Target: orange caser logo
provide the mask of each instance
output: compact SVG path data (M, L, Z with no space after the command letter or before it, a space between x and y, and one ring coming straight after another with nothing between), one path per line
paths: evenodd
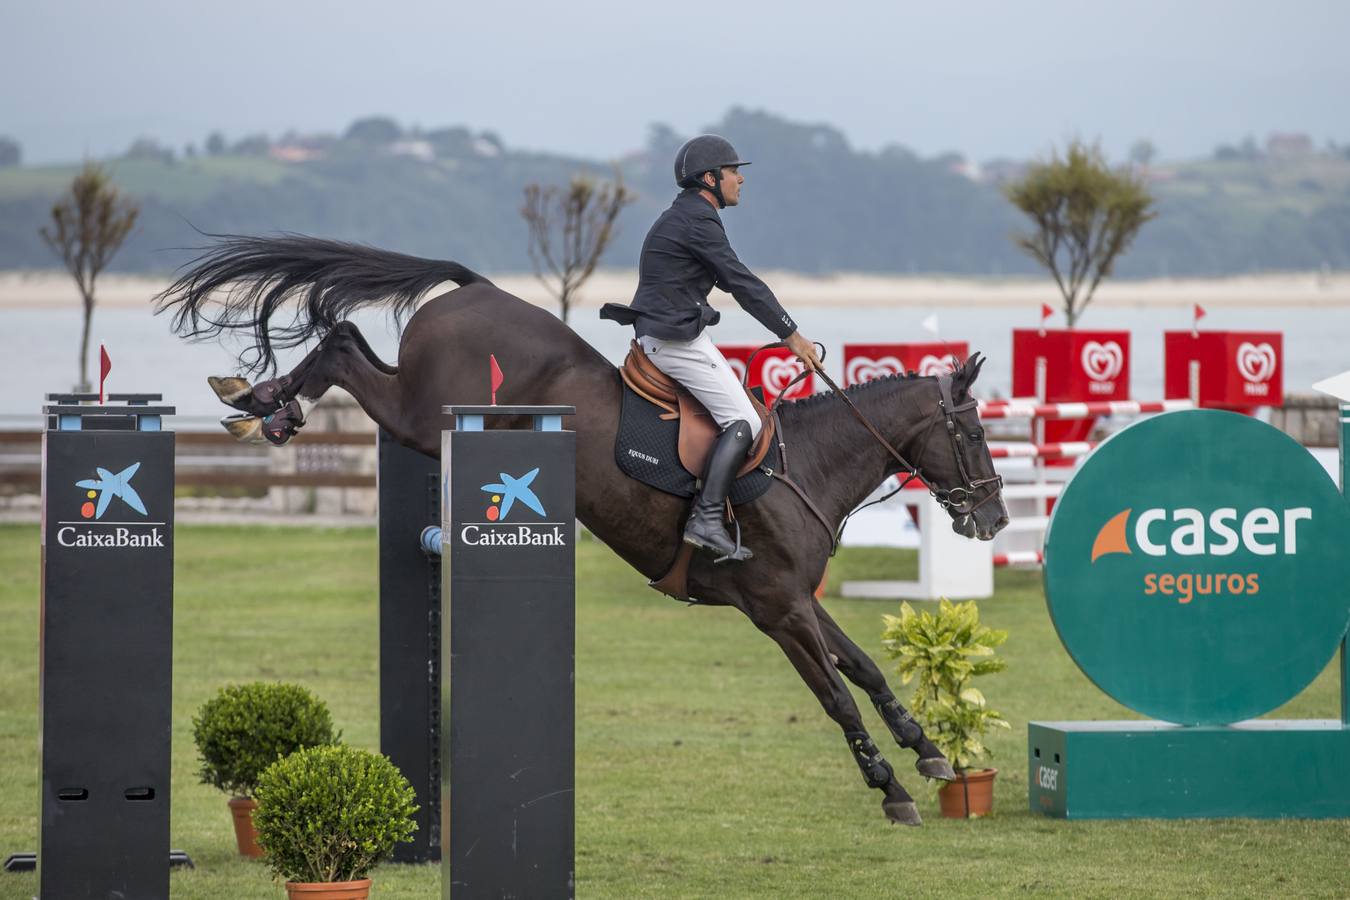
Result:
M1095 562L1101 556L1112 553L1132 554L1127 537L1127 526L1129 517L1132 510L1127 508L1107 521L1097 535L1094 541L1091 554L1091 562Z

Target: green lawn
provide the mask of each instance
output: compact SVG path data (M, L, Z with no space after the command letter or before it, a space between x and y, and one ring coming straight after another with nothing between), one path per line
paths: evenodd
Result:
M927 824L920 830L890 826L881 814L879 793L866 791L839 735L774 645L733 610L687 608L657 595L602 546L584 541L579 550L577 673L577 894L582 897L851 897L1024 895L1099 896L1344 896L1350 893L1350 821L1066 822L1033 817L1026 810L1025 731L1028 718L1119 718L1131 715L1088 684L1056 640L1034 573L1001 572L996 597L981 606L989 624L1010 630L1007 673L986 679L985 694L1014 724L1011 733L993 736L999 775L995 817L971 822L939 819L934 798L859 694L874 735L918 799ZM326 700L350 744L374 749L378 745L375 531L184 527L178 528L172 845L189 851L198 868L172 876L174 898L281 898L263 866L236 858L224 795L196 783L190 720L195 709L225 682L257 679L301 681ZM38 551L36 525L0 527L0 853L36 847ZM831 577L913 577L914 556L892 551L843 551L831 567ZM439 897L439 868L386 866L375 872L377 898ZM826 605L860 645L879 654L880 617L892 604L834 598ZM1329 671L1277 716L1334 717L1339 713L1335 672ZM0 898L28 898L37 890L33 875L0 875ZM265 591L263 573L282 569L292 574L285 594Z

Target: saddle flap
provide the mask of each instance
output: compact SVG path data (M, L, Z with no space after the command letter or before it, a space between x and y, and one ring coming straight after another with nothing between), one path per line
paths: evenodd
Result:
M708 457L720 430L706 407L686 391L681 390L679 397L680 418L679 453L682 467L700 479L706 470ZM773 440L775 430L773 418L765 407L750 395L753 406L760 419L761 429L758 437L748 453L745 462L737 471L737 478L759 466L763 461Z
M662 418L678 417L680 423L678 445L681 464L692 475L700 479L706 470L707 459L719 431L717 424L703 404L676 381L656 367L645 354L635 339L630 344L630 350L620 371L624 381L637 395L665 410ZM761 433L748 454L745 464L738 471L738 477L762 464L773 438L774 422L768 410L752 390L746 389L748 395L761 423Z

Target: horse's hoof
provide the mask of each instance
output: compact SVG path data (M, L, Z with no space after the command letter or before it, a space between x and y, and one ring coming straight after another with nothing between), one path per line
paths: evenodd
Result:
M949 782L956 780L956 774L948 760L941 757L920 758L915 763L918 773L925 777Z
M233 406L235 401L249 394L253 387L245 380L236 376L219 377L215 376L208 376L207 380L209 385L223 403Z
M892 823L916 827L923 824L916 805L913 801L893 801L883 800L883 810L888 818Z
M221 425L234 437L241 442L252 443L264 443L265 439L262 429L262 422L260 418L241 413L227 416L221 419Z

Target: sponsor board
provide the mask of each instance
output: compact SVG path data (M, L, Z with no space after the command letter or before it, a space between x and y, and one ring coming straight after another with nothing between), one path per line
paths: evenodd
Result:
M771 403L782 393L786 399L796 399L808 396L815 391L814 374L809 374L796 384L791 382L803 372L804 366L789 349L781 347L760 350L758 345L720 345L716 347L723 355L737 378L751 388L763 387L765 401ZM753 355L753 369L747 369Z
M853 385L883 377L911 372L923 376L938 376L951 373L957 364L969 355L968 344L963 341L951 342L932 341L922 342L875 344L845 344L843 348L844 385Z
M1350 600L1345 589L1350 566L1341 548L1350 529L1350 507L1317 461L1293 440L1266 424L1233 413L1203 410L1172 413L1137 422L1102 444L1067 485L1055 507L1046 538L1045 577L1047 601L1060 638L1081 669L1110 696L1141 713L1180 724L1224 724L1261 715L1297 695L1327 664L1350 623Z

